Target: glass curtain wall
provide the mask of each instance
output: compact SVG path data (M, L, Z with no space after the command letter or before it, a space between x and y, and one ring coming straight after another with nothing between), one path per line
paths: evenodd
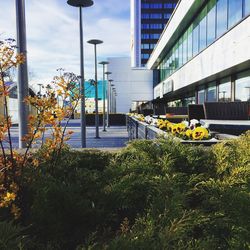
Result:
M231 101L231 78L229 77L222 79L220 84L219 87L219 102L227 102Z
M205 101L210 102L216 102L217 100L217 95L216 86L216 82L213 82L208 84L207 93L207 100Z
M243 12L243 0L231 0L229 1L228 2L228 25L229 29L231 27L239 21L240 21L243 15L242 10Z
M183 35L178 39L173 47L169 51L163 61L159 64L158 68L161 72L160 76L162 81L168 77L184 64L186 63L222 35L230 28L246 16L250 14L250 0L209 0L207 3L195 18L194 20L187 28L183 33Z
M235 101L250 101L250 70L239 74L237 74L237 75L235 83Z
M244 11L244 16L246 16L250 14L250 0L243 0L244 2L244 9L243 7Z

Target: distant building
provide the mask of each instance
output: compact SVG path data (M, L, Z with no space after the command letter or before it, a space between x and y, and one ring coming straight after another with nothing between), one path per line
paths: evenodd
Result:
M158 80L154 85L154 102L169 106L186 106L191 103L197 103L201 104L207 102L250 101L250 51L249 47L250 41L250 1L234 0L211 0L207 1L187 0L182 0L179 3L170 21L164 30L162 35L147 64L147 68L158 72Z
M119 57L117 58L108 58L109 64L107 65L108 71L113 73L108 77L114 80L113 85L114 83L117 95L116 100L116 112L121 113L128 113L130 109L135 109L140 103L145 102L152 100L153 96L153 91L152 93L153 85L153 72L144 68L131 68L131 59L128 57Z
M169 20L177 4L178 0L131 0L131 52L132 56L131 59L132 63L132 67L144 67L148 60L150 55L159 39L164 28L166 24Z

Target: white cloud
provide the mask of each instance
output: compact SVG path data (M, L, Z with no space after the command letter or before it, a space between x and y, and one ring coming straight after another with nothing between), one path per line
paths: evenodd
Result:
M45 0L41 1L35 0L26 0L26 14L28 49L28 64L34 74L30 83L38 82L36 83L46 82L54 76L57 68L61 67L79 74L79 32L78 9L67 5L66 0ZM98 46L98 60L104 60L108 57L119 56L128 56L130 44L129 4L128 0L123 1L119 0L95 0L95 4L91 7L83 9L85 50L85 75L86 79L93 78L94 60L94 54L93 45L87 44L86 41L92 39L99 39L105 42ZM0 0L0 8L1 12L0 21L0 37L15 37L15 0ZM98 75L102 76L101 67Z

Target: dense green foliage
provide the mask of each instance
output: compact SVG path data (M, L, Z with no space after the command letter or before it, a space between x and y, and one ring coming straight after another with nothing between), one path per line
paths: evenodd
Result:
M250 132L239 139L219 144L210 148L184 145L171 140L161 139L154 141L134 141L119 153L112 154L95 151L74 152L64 151L62 157L56 166L45 164L36 169L31 168L26 174L25 190L23 202L24 213L20 221L29 235L29 241L23 249L154 249L237 249L242 250L250 248L250 149ZM21 228L14 242L18 249ZM0 223L0 231L3 230Z

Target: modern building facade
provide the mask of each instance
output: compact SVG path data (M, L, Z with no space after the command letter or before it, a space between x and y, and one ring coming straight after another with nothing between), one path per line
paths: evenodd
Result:
M132 67L144 67L148 60L150 55L159 39L164 28L177 4L178 0L131 0L131 34L132 42L131 40Z
M191 103L217 102L240 101L250 101L250 51L249 47L250 41L250 0L181 0L172 16L170 21L165 28L162 35L147 64L147 67L157 72L158 78L154 84L154 102L161 102L167 106L186 106Z
M134 110L138 104L152 100L153 96L153 91L152 93L153 85L153 71L149 70L145 68L131 68L131 59L128 57L114 57L112 58L108 58L109 63L106 70L113 73L109 77L109 79L115 80L111 83L113 83L117 93L116 100L116 112L121 113L127 113L131 110Z

